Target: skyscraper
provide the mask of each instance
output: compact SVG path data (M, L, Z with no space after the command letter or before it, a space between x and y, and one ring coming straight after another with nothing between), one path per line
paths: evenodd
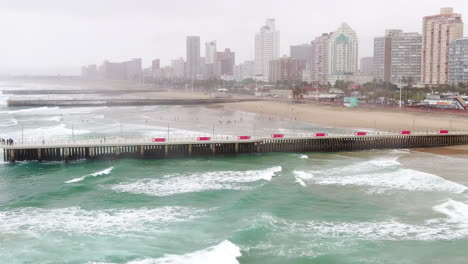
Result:
M374 39L374 73L376 78L383 81L388 81L394 83L402 83L403 77L412 79L414 83L419 83L421 75L421 59L422 37L419 33L406 33L401 30L391 29L393 30L386 30L386 33L384 37L379 37Z
M182 57L178 59L174 60L171 61L171 66L173 69L173 77L179 79L184 77L185 67L185 63Z
M198 36L187 36L186 41L186 58L185 77L188 79L194 79L199 72L200 64L200 37Z
M290 57L296 59L306 61L306 63L310 63L311 62L312 52L312 48L310 44L304 44L300 45L296 45L290 46Z
M329 61L328 59L330 34L325 33L321 36L316 38L311 42L311 65L310 69L311 73L311 82L315 82L322 85L328 83L328 70L329 72L328 65Z
M468 83L468 38L461 38L451 43L450 47L449 58L449 65L448 70L449 84L453 84L456 85L460 83Z
M345 73L354 73L358 71L358 39L356 33L347 23L343 23L336 31L331 34L329 42L329 57L328 59L329 63L328 67L328 71L330 75L341 75Z
M306 61L289 57L283 57L278 59L272 60L270 62L270 71L269 78L271 83L284 82L286 81L289 84L300 84L302 81L302 74L305 67Z
M368 75L372 75L374 70L374 57L362 57L360 61L360 73Z
M427 16L423 18L422 55L422 70L421 79L424 84L448 84L448 64L450 43L458 39L463 37L463 24L461 14L453 14L453 8L441 8L440 14L431 16Z
M215 64L216 68L215 70L215 74L217 77L226 76L233 76L234 72L235 60L235 53L231 51L228 47L225 51L221 52L217 52L217 54Z
M403 32L394 35L392 38L391 59L391 77L390 81L393 83L403 83L404 78L410 78L413 80L413 84L420 83L421 79L421 61L422 39L422 35L415 32Z
M255 74L257 75L257 79L267 82L269 81L269 69L270 65L269 62L279 57L279 43L280 33L276 30L275 23L275 19L267 19L266 24L260 28L260 32L256 33L255 38Z
M216 46L216 41L210 41L205 43L205 63L208 64L212 64L215 62L217 49Z

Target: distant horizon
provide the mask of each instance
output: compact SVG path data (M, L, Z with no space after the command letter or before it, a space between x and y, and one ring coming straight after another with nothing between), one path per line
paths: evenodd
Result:
M68 3L56 0L44 0L39 3L22 0L11 3L0 11L0 33L6 41L0 45L0 75L16 76L21 75L80 75L81 66L92 64L100 64L105 60L118 62L136 58L143 58L143 68L149 67L152 59L161 59L161 66L169 65L172 59L185 58L185 36L196 35L201 37L201 56L204 57L204 43L216 39L218 51L229 47L236 55L236 64L254 59L254 37L267 18L274 18L281 35L280 46L280 55L289 55L290 45L308 44L323 33L335 31L343 21L347 23L357 32L359 40L359 58L373 57L373 41L375 37L383 36L386 29L401 29L406 32L422 32L422 17L438 14L441 7L453 7L456 14L468 15L468 2L460 0L439 1L433 0L425 1L424 4L398 0L392 2L363 0L358 3L352 3L342 0L332 0L319 4L306 1L295 1L286 5L278 1L259 0L254 3L241 0L234 5L226 1L201 1L195 4L187 0L180 0L175 3L142 0L137 7L127 0L112 1L104 0L97 3L90 0Z

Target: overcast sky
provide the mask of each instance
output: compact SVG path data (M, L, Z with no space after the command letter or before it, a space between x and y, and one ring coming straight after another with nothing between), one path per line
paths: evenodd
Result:
M169 64L171 59L185 56L185 36L190 35L200 35L202 43L202 56L204 56L204 41L217 40L218 51L227 47L236 52L236 63L253 59L254 49L254 35L264 23L267 17L275 18L281 37L281 54L289 54L289 45L308 43L323 32L333 31L343 22L347 22L358 34L360 45L360 57L373 56L373 38L384 34L386 28L396 28L414 32L421 32L422 16L437 14L441 6L455 7L455 12L468 15L468 0L325 0L163 0L0 0L0 73L5 74L78 74L81 65L101 62L106 59L113 61L120 61L138 57L142 58L145 67L150 65L152 59L160 58L163 65Z

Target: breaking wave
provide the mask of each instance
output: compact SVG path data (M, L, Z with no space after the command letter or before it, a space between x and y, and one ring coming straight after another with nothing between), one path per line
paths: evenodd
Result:
M411 169L400 169L393 172L387 172L367 174L341 175L323 173L319 174L302 171L293 171L296 177L306 182L312 182L313 184L324 185L355 186L368 187L370 193L382 193L393 190L420 191L435 191L440 192L463 193L467 188L466 186L450 181L436 175L422 172Z
M104 170L90 174L77 178L75 178L71 180L64 182L67 183L74 183L82 181L88 177L95 177L103 175L107 175L111 173L114 168L112 167L111 167Z
M225 240L219 244L211 247L190 253L182 255L167 255L161 258L148 258L130 261L125 264L222 264L239 264L237 258L242 255L239 247L227 240ZM96 263L96 262L92 264L113 264L111 263Z
M419 224L404 223L395 219L390 219L386 221L366 222L338 222L316 221L294 221L268 215L262 215L254 221L254 225L268 226L275 233L279 235L287 235L292 234L300 236L306 241L312 242L324 239L357 240L366 240L381 241L388 240L392 241L399 240L420 240L424 241L445 240L463 239L468 237L468 205L454 200L449 200L433 207L433 211L443 214L443 217L431 219Z
M152 209L145 208L129 209L85 210L79 207L73 207L54 209L30 208L24 208L7 211L0 211L0 230L2 230L2 234L24 234L37 236L43 233L56 232L61 232L94 236L98 235L121 236L141 236L147 233L163 232L170 223L186 221L203 216L204 210L175 206L177 207L164 207Z
M166 196L183 193L200 192L210 190L248 190L254 188L251 184L260 181L271 181L276 174L282 170L281 166L274 167L262 170L236 171L222 171L202 173L186 174L181 174L167 175L157 179L146 179L114 185L110 189L119 192L127 192L137 194L144 194L156 196Z

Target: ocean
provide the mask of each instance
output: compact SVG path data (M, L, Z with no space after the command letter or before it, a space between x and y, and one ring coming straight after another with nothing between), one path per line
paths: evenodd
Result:
M0 263L126 263L130 264L209 263L243 264L260 263L465 263L468 258L468 187L466 157L449 157L403 149L332 153L279 153L184 159L56 162L36 162L0 163ZM16 141L101 138L131 138L212 136L268 134L273 133L300 134L317 132L342 133L351 132L295 122L293 118L284 119L227 110L217 107L149 106L142 107L90 108L6 108L6 96L0 94L0 137L14 137ZM0 89L14 88L4 82ZM30 88L32 84L23 84L18 88Z

